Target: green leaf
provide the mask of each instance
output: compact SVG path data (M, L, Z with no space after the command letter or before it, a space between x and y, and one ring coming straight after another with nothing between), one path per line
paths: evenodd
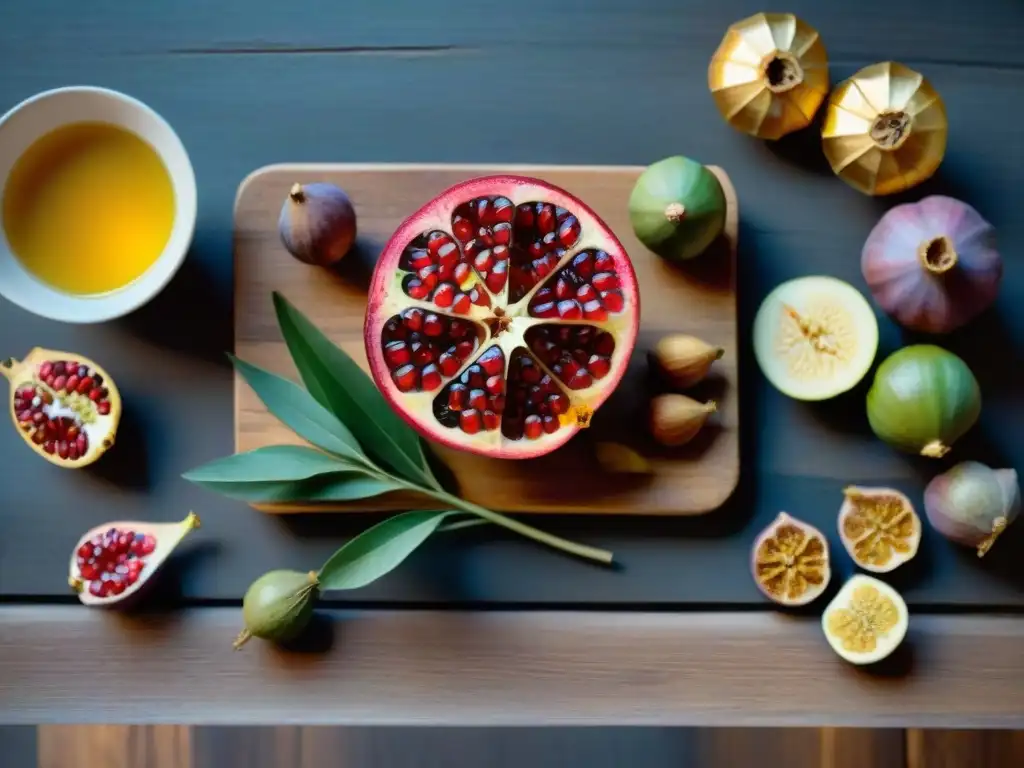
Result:
M349 471L317 476L306 480L288 481L245 481L193 480L196 484L225 496L250 502L272 503L283 502L332 502L351 501L376 497L402 488L391 481L370 476L353 469Z
M184 479L194 482L239 483L252 482L297 481L324 474L351 471L351 464L311 447L285 445L265 447L217 459L183 474Z
M393 411L372 380L352 358L328 339L297 309L276 291L273 300L282 334L302 379L313 398L347 424L352 433L368 453L409 480L439 487L428 466L419 436L404 420Z
M324 450L360 463L365 463L366 459L357 441L345 424L313 398L311 394L293 382L233 356L229 356L235 367L272 414L299 436Z
M341 547L320 569L319 577L324 590L348 590L360 588L387 574L399 565L431 535L450 512L439 511L413 511L395 515L363 532Z

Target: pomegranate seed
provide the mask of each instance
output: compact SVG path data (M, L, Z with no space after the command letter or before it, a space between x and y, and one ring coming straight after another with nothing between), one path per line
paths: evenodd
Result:
M411 331L419 331L422 327L424 312L416 307L403 312L402 317L405 327Z
M61 440L57 445L57 453L61 459L66 459L69 457L69 447L67 441Z
M408 346L404 341L396 340L386 344L384 348L384 353L385 359L389 366L392 370L406 364L410 361L410 355Z
M604 356L610 356L613 352L615 348L615 341L613 336L607 332L601 332L594 341L594 353Z
M427 239L427 249L431 256L436 257L440 249L446 244L452 241L447 234L443 232L435 230L430 233Z
M52 362L47 361L42 364L39 370L39 374L40 378L45 378L51 374L54 366Z
M520 374L523 381L529 384L535 384L541 379L541 372L532 362L527 359L524 359L523 367Z
M535 221L535 217L533 208L528 202L517 206L515 214L515 226L521 228L532 228Z
M435 349L429 345L418 342L414 342L411 346L412 358L412 362L421 367L434 361L435 357Z
M490 410L485 410L483 413L483 425L485 430L490 431L497 429L500 425L500 416L496 413Z
M452 227L453 233L458 240L465 242L472 238L473 230L473 224L467 219L460 215L455 215L452 222Z
M460 412L459 424L461 429L468 434L475 434L481 429L481 415L475 410L470 409Z
M455 313L464 314L468 312L472 305L470 298L467 294L459 292L455 296L452 305L452 309Z
M557 416L566 413L569 408L569 399L564 393L558 392L548 396L547 401L548 407L552 414Z
M545 252L552 252L556 247L557 237L553 231L544 235L541 241Z
M475 215L478 222L484 225L488 226L493 223L493 210L490 199L485 198L479 198L472 203L475 208Z
M408 267L413 271L418 271L428 266L432 263L432 259L429 253L423 249L414 249L408 252Z
M25 410L19 415L18 420L21 422L29 422L33 420L34 414L29 410Z
M91 554L93 549L89 542L85 542L78 548L77 552L77 556L83 559L88 558Z
M110 587L110 593L115 595L123 593L126 587L125 583L120 579L118 579L109 581Z
M487 407L487 397L485 391L482 389L474 389L469 392L468 399L468 404L470 409L474 409L482 411Z
M130 548L131 542L134 538L134 534L130 531L119 533L117 540L117 551L121 553L127 552Z
M569 248L576 242L580 235L581 229L578 219L570 214L565 218L562 221L558 231L558 238L563 247Z
M65 387L67 382L67 378L63 375L58 375L54 380L53 384L53 388L58 391L63 391Z
M499 347L493 346L479 358L478 363L489 376L493 376L499 374L503 371L504 365L503 355Z
M470 326L464 321L455 319L450 322L448 330L449 336L453 339L459 339L465 336L470 331Z
M423 368L421 376L421 386L424 391L432 391L440 387L442 381L441 372L435 364L430 364Z
M591 281L594 288L602 292L615 289L619 285L618 280L615 274L608 272L603 272L595 274Z
M504 394L505 388L504 379L499 375L492 375L487 380L485 386L488 392L493 395Z
M542 420L542 426L545 433L551 434L555 432L559 429L560 425L559 421L555 416L545 415Z
M571 320L580 318L582 314L582 309L579 303L573 299L569 299L558 303L557 307L558 313L562 319L566 319Z
M503 270L498 270L497 268L486 277L485 282L488 288L494 293L499 293L504 287L507 277L507 273ZM495 266L501 267L500 264Z
M585 303L593 300L598 297L596 290L590 285L582 285L577 291L576 297L578 301Z
M80 433L76 439L76 445L78 449L80 455L85 455L88 445L87 437L85 433Z
M507 247L511 241L512 233L512 225L507 222L496 224L492 231L492 238L496 247Z
M453 270L453 280L460 286L464 286L468 279L470 279L472 275L470 266L465 263L458 263Z
M577 276L585 280L589 278L593 273L594 269L593 258L593 254L589 252L584 252L577 255L572 261L572 267Z
M601 294L601 300L607 310L613 312L618 312L622 310L624 306L624 299L623 294L618 290L606 292Z
M90 594L96 597L103 597L103 582L93 580L90 582L88 590Z
M549 253L538 259L533 262L533 268L539 278L544 278L552 271L557 264L557 256Z
M68 446L68 458L71 460L77 460L80 456L78 445L77 443L70 443Z
M116 560L105 560L103 571L106 573L114 573L117 566Z
M80 382L80 380L77 374L73 374L68 377L65 387L66 386L68 392L75 392Z
M457 373L461 363L455 355L446 352L441 354L438 360L438 364L444 377L449 377L453 376Z
M423 331L427 336L432 337L439 336L444 330L441 319L435 314L427 314L423 321Z
M480 306L489 306L490 301L486 293L478 290L475 286L470 292L470 297L473 304Z
M539 318L545 318L554 317L559 313L553 301L537 305L531 309L532 316Z
M452 305L455 293L455 286L451 283L443 283L435 291L432 298L433 302L439 307L446 308ZM425 327L425 332L429 335L436 335L431 333Z
M485 385L486 378L479 364L475 364L467 368L462 378L463 382L472 388L477 389L481 388Z
M489 399L489 409L497 413L501 413L504 411L506 404L506 399L504 395L495 395Z
M52 373L55 376L59 376L65 374L65 364L63 361L59 361L54 363Z
M597 251L594 260L594 272L614 272L614 260L606 251Z
M137 573L143 569L146 561L139 559L132 559L127 562L129 573Z
M527 416L524 423L524 434L527 439L534 440L539 438L542 433L542 426L541 417L532 413L531 415Z
M144 536L142 544L142 554L144 555L152 553L155 549L156 545L156 541L153 536L148 534Z
M405 280L404 291L412 298L418 300L423 300L428 296L429 291L426 285L419 279L410 276Z
M595 299L583 305L583 313L586 318L591 320L602 321L607 319L607 310L602 306L600 301Z
M438 267L435 265L431 265L422 269L417 273L420 279L428 291L432 291L436 288L440 281L440 277L438 273Z
M99 568L94 564L87 563L80 565L79 570L82 578L89 581L99 578L100 572Z
M477 344L472 340L465 340L458 343L455 348L456 354L460 361L465 360L474 350Z
M461 411L465 409L468 399L468 388L463 384L453 383L449 389L448 408L453 411Z
M448 239L447 243L440 248L437 253L439 270L443 271L451 271L458 262L460 255L458 247L454 241Z
M394 371L392 375L395 384L400 391L407 392L411 391L416 388L419 382L419 375L414 365L408 364Z
M539 233L544 234L550 233L554 231L556 225L556 221L554 207L548 204L543 204L538 208L535 226Z
M480 273L486 273L494 265L494 261L491 250L484 250L477 254L473 261L473 265Z
M581 369L574 373L567 381L567 385L570 389L577 390L584 389L591 386L593 383L593 379L586 369Z

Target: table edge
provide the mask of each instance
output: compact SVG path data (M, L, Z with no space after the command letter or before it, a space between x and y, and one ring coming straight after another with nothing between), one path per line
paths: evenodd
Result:
M122 722L211 724L492 725L822 726L1024 728L1024 686L1017 684L1024 662L1024 616L914 615L908 637L908 652L890 668L869 673L840 661L823 640L818 619L769 612L383 611L324 612L320 636L333 635L331 651L281 650L255 640L239 652L230 646L241 621L239 608L193 608L166 615L130 615L75 606L7 606L0 609L0 722L13 724Z

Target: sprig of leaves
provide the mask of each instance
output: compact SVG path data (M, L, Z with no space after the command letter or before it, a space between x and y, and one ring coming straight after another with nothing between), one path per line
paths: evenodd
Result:
M338 502L371 498L395 491L411 491L436 503L441 511L411 511L397 514L359 534L336 551L317 574L324 589L353 589L365 586L396 568L437 530L453 530L488 521L558 550L602 563L612 563L612 553L566 540L462 499L443 488L430 469L421 439L391 408L360 365L322 334L303 314L276 292L273 299L282 334L305 387L238 358L231 358L238 372L273 415L311 445L270 446L215 460L182 475L185 479L226 496L253 502ZM464 519L446 522L447 518L458 515Z

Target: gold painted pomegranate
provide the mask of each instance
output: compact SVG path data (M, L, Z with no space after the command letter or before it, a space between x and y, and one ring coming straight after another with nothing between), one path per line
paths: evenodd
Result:
M791 13L758 13L731 25L711 60L708 75L709 87L718 108L727 122L738 130L763 139L775 140L809 125L828 92L829 80L827 54L817 31Z
M944 103L935 89L921 74L899 63L883 62L862 69L836 87L830 97L822 132L824 152L834 172L845 182L867 195L889 195L909 189L931 177L941 164L946 149L948 125Z

